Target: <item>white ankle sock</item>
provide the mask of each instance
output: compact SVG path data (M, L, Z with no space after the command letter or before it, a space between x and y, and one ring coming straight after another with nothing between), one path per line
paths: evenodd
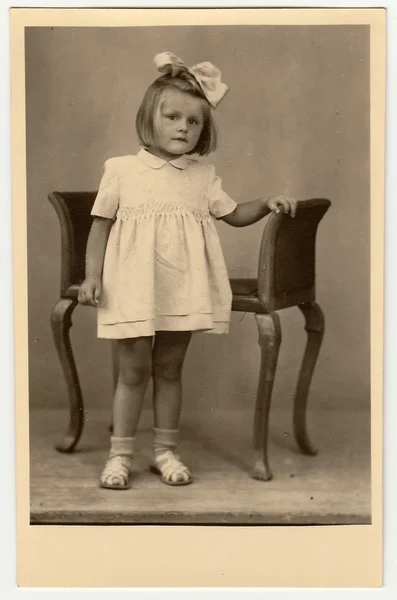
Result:
M111 436L110 441L110 457L116 456L120 456L131 457L131 459L134 454L135 446L135 437L117 437Z
M171 450L173 451L176 449L177 445L179 430L169 430L165 429L153 428L153 451L155 456L164 452L167 450Z

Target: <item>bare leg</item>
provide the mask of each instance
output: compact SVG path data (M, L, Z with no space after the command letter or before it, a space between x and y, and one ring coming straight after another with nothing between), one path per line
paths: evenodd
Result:
M111 343L111 349L112 367L113 387L115 391L117 385L119 374L119 364L118 349L118 345L117 340L112 340Z
M112 368L113 390L115 392L117 384L119 373L119 364L118 349L117 340L111 340L111 352ZM108 428L111 433L113 432L113 422L111 422Z
M68 392L70 412L69 421L69 427L67 432L63 439L56 445L56 449L61 452L72 452L75 448L82 434L84 425L84 411L83 400L76 367L70 340L69 331L72 325L72 313L77 304L77 300L71 299L61 298L54 307L51 316L51 322L53 337L66 382Z
M114 397L113 412L113 433L115 437L134 437L141 412L144 395L151 376L152 364L151 354L152 354L152 337L142 337L122 340L118 340L117 345L117 351L119 359L119 374Z
M154 420L156 428L174 430L178 429L182 400L182 386L181 377L183 364L191 337L191 332L171 332L159 331L156 335L153 353L153 362Z
M254 460L253 477L262 480L270 480L273 476L268 461L267 451L268 439L268 428L270 407L281 339L281 328L278 313L274 312L269 314L256 314L255 317L257 323L259 336L259 344L261 348L261 363L254 422Z
M157 332L153 353L154 414L153 462L151 466L151 471L159 475L164 484L175 486L186 485L192 483L192 476L187 466L183 464L175 452L178 444L178 431L182 400L182 386L181 379L183 363L191 337L191 332Z
M114 352L118 357L118 375L113 404L113 432L109 456L101 475L100 480L101 487L117 490L129 489L130 483L130 478L134 453L135 435L142 407L145 392L151 376L152 337L146 337L117 340L117 347Z
M320 307L315 303L299 305L299 307L305 318L305 328L307 332L307 342L296 390L294 406L294 430L296 441L302 453L313 455L317 453L308 436L306 418L307 401L310 386L315 366L322 342L324 331L324 317Z

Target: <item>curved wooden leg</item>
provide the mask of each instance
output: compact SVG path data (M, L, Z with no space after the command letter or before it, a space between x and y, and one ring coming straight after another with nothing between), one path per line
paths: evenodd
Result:
M310 441L307 430L306 414L308 394L314 370L324 334L324 316L320 307L315 302L306 304L298 305L305 319L305 329L307 332L307 342L301 367L295 395L293 420L294 424L294 435L300 450L305 454L314 455L317 451Z
M68 431L60 443L56 445L56 449L61 452L72 452L75 448L82 434L84 425L84 409L82 395L70 340L69 331L72 324L71 316L78 301L73 299L61 298L54 307L51 316L51 321L53 337L66 382L68 391L70 411L70 418Z
M262 480L271 480L272 474L268 461L267 453L268 435L268 427L270 407L281 339L281 328L279 316L276 312L268 314L256 314L255 317L258 329L259 337L259 343L261 350L261 363L257 396L254 420L254 456L253 477Z
M117 342L112 340L111 345L111 351L112 367L113 391L115 390L117 383L119 371L119 367L117 349ZM109 432L113 433L113 422L111 422L108 427Z

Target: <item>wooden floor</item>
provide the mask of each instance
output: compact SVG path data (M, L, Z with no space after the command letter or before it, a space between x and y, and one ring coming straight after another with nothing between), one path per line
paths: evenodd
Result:
M270 459L275 479L268 482L255 481L250 476L252 414L240 412L200 412L184 414L182 423L180 453L192 469L195 479L193 485L173 488L162 484L159 478L149 472L151 433L151 414L145 411L137 438L137 455L132 489L125 491L112 491L99 488L98 477L107 455L110 412L88 410L85 430L77 451L72 454L59 454L53 446L66 430L68 412L61 410L34 410L31 414L31 524L184 524L365 524L370 523L370 419L367 411L329 411L309 413L309 423L312 439L320 452L311 458L298 453L292 436L290 412L273 410L271 420Z

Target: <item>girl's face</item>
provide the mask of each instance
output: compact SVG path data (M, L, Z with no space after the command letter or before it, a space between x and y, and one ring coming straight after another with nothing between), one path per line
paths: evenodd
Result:
M172 159L187 153L195 148L201 134L204 122L204 118L202 100L192 96L177 89L169 87L165 89L163 94L159 101L153 123L156 144L150 148L150 151L165 160Z

